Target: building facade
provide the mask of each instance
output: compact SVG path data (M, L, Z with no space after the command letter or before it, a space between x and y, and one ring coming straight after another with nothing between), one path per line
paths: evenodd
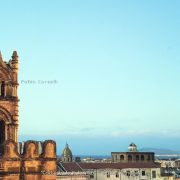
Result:
M131 143L128 148L128 151L126 152L111 152L112 162L119 162L123 163L134 162L141 162L145 163L154 162L154 153L152 152L140 152L137 150L137 146L133 143Z
M147 164L141 163L77 163L74 162L70 163L61 163L59 164L59 168L61 172L69 172L69 174L77 172L83 172L89 175L89 179L92 180L159 180L163 179L161 176L160 166L158 164L152 163L145 163ZM58 178L61 179L61 175L59 175Z

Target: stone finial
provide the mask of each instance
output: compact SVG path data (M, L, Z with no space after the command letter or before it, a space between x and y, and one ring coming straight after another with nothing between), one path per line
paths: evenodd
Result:
M12 57L12 61L15 60L13 61L18 61L18 56L17 51L13 51Z
M18 56L17 51L13 51L11 63L12 63L12 68L15 73L18 73Z

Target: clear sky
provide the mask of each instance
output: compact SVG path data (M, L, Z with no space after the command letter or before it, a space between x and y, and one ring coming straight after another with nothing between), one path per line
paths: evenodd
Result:
M27 1L21 0L16 1L8 0L1 1L0 20L0 47L4 59L9 60L13 50L17 49L19 56L19 88L20 106L19 129L20 141L33 138L42 139L48 138L57 140L59 154L67 141L70 145L74 154L108 154L112 151L127 150L128 143L135 142L139 148L148 147L180 149L179 139L180 135L180 10L180 0L174 0L92 0L31 0ZM42 81L54 81L58 83L42 84ZM24 83L29 80L36 83Z

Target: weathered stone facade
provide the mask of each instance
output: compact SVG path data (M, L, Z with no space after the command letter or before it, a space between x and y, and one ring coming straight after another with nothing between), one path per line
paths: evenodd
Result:
M56 144L53 140L48 140L43 142L35 141L27 141L22 143L18 143L18 102L19 102L17 90L18 90L18 56L16 51L14 51L11 59L8 63L3 61L2 57L0 52L0 179L17 180L21 179L32 180L56 180Z
M0 144L2 145L5 141L9 140L13 140L14 142L18 142L17 136L18 132L18 102L19 100L17 95L18 83L18 56L16 51L14 51L12 56L12 60L9 61L9 63L5 63L2 59L1 53L0 56L0 133Z

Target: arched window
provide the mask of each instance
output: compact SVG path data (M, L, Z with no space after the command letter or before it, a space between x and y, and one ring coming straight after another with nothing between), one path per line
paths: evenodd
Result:
M120 160L123 161L124 159L124 155L120 155Z
M148 156L147 160L150 161L151 159L151 155L148 155Z
M136 161L139 161L139 155L136 155Z
M128 155L128 161L132 161L132 155Z
M141 155L141 161L144 161L145 157L144 159L144 155Z

